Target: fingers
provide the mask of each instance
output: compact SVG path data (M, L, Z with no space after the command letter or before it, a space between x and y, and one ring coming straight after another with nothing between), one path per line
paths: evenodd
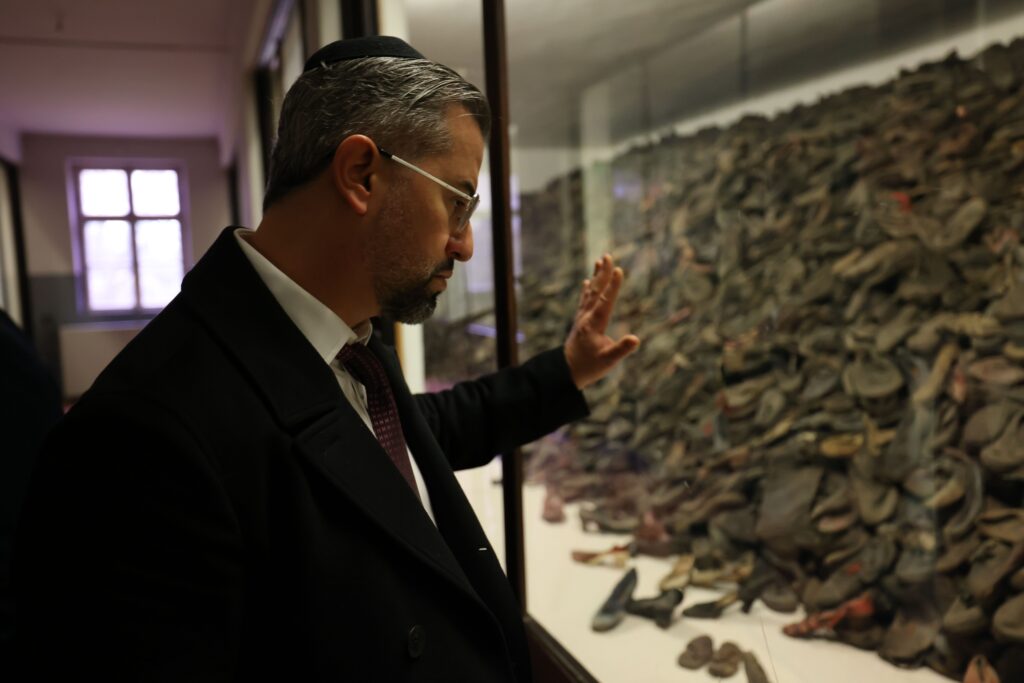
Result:
M626 335L615 343L602 350L599 355L602 360L612 366L616 364L639 348L640 342L639 338L634 335Z
M594 289L600 293L606 288L610 280L613 270L613 263L610 255L606 253L599 259L595 262L595 266L593 279L594 283Z
M624 274L621 268L616 267L612 272L609 283L602 293L595 297L597 300L594 306L593 315L595 326L599 329L603 331L607 325L615 304L624 279Z
M621 269L614 267L612 257L606 253L602 258L595 261L593 278L584 282L590 283L585 297L581 299L581 306L592 308L608 303L617 293L617 289L621 284L623 273ZM619 282L615 286L615 292L608 291L616 280L617 277Z
M582 284L582 288L580 297L579 306L582 309L587 307L592 298L591 283L591 279L585 279Z
M602 281L605 276L604 258L595 261L594 268L594 273L592 277L584 280L579 305L580 312L588 312L594 308L600 301L600 296L607 284Z

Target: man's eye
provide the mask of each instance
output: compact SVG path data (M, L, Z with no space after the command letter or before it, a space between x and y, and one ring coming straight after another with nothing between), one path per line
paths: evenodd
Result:
M452 200L456 209L461 211L466 209L468 205L462 198L456 198Z

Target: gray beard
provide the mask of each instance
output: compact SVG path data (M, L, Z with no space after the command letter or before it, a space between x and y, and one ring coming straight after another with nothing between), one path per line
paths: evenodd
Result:
M435 311L438 299L442 292L429 292L429 286L431 281L429 278L426 282L418 283L390 293L380 298L381 304L381 314L389 319L407 324L420 324L427 320Z

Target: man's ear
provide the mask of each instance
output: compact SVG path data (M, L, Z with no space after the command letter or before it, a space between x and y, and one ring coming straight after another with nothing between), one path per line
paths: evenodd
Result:
M347 137L337 146L330 168L333 185L344 201L359 215L365 215L368 209L370 196L381 157L371 139L363 135L352 135Z

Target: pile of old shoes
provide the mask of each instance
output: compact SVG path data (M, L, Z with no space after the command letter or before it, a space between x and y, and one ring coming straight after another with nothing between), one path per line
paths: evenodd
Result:
M564 505L564 501L557 491L555 487L549 486L546 493L543 505L542 519L550 523L560 523L565 521Z
M873 618L876 614L876 602L872 593L866 593L856 598L848 601L833 609L811 613L802 621L785 626L783 632L791 637L806 638L818 637L845 641L864 647L871 647L864 642L872 637L878 641L872 644L877 647L881 639L881 632L874 627Z
M628 545L617 545L605 551L589 551L575 550L571 551L571 558L576 562L593 566L603 566L617 568L621 569L625 567L633 553L632 546Z
M963 677L963 683L1000 683L1000 678L995 670L983 655L978 655L971 660Z
M586 389L591 415L534 448L529 480L551 487L544 515L558 521L561 503L580 502L580 520L587 531L632 534L632 552L667 558L671 570L659 585L664 594L636 601L644 613L659 614L689 585L712 586L725 597L686 610L692 616L717 617L734 604L748 610L758 601L775 610L809 615L797 635L826 637L874 650L900 666L927 666L960 679L974 654L985 653L998 670L1024 647L1024 252L1024 195L1012 182L1024 169L1024 39L992 47L970 63L956 56L900 74L890 83L838 94L768 119L749 117L736 125L640 146L612 159L607 177L636 178L636 192L609 193L607 222L616 225L612 250L629 275L620 294L616 320L645 340L626 374ZM524 259L532 266L521 282L526 354L561 345L580 279L587 277L583 171L573 172L522 198ZM448 351L464 343L464 321L455 321L446 342L427 345ZM576 558L587 563L622 566L623 551ZM632 598L623 596L599 623L616 624Z
M631 568L617 583L609 596L592 619L591 626L594 631L601 632L609 631L619 624L627 613L653 620L660 628L667 629L672 625L675 608L684 600L684 593L682 589L671 588L654 597L634 599L633 595L637 584L637 573L635 568Z
M712 638L704 634L692 639L677 659L678 666L692 670L698 670L706 666L709 674L718 679L729 678L736 674L742 663L749 683L770 683L762 666L753 652L744 651L732 641L726 641L715 650Z
M625 606L626 612L653 620L661 629L667 629L672 623L674 609L683 601L684 595L683 590L671 589L655 597L628 600Z
M716 619L720 617L728 607L737 603L739 599L739 593L734 591L712 601L691 605L683 610L683 615L690 618L707 619Z
M732 676L737 672L742 661L742 650L734 643L727 641L723 643L714 651L708 664L708 673L717 678L728 678Z
M675 562L669 573L659 582L659 590L665 591L676 589L682 590L689 586L691 573L694 568L696 559L692 553L688 553L680 556Z
M681 667L693 670L697 670L705 666L711 659L714 652L713 641L708 635L702 635L693 639L687 644L686 648L678 657L677 662Z
M767 674L754 653L751 651L743 651L742 658L744 669L747 679L747 683L771 683Z
M637 574L636 569L632 568L618 581L609 596L592 619L591 626L593 631L602 632L611 630L623 620L627 603L631 600L637 584Z

